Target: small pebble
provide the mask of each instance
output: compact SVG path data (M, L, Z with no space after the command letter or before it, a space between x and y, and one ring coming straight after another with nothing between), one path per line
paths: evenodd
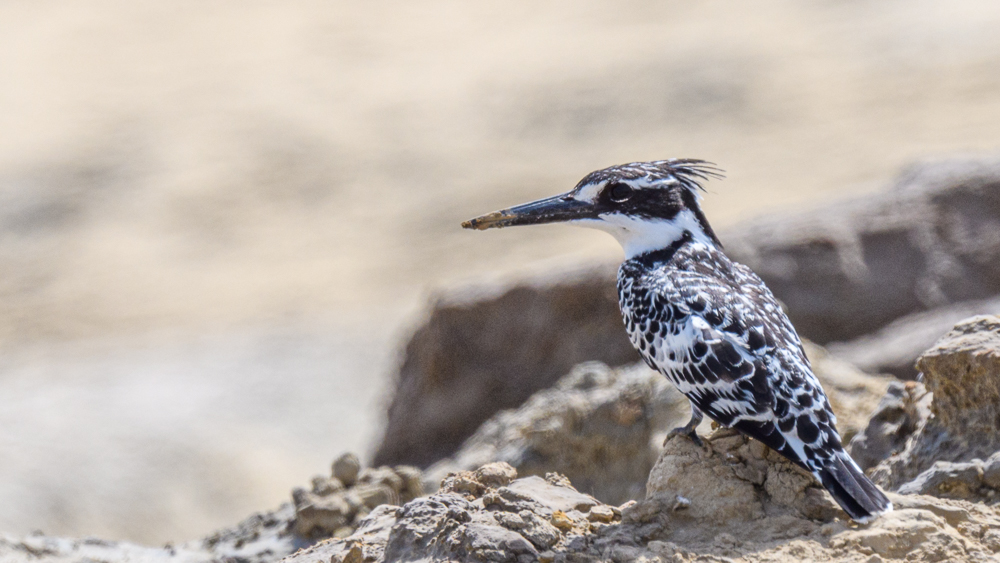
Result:
M563 511L555 510L551 518L551 523L557 528L565 531L573 528L573 522Z
M589 521L598 522L609 523L613 521L615 515L611 507L602 505L598 505L591 508L587 516Z
M352 453L345 453L335 460L332 467L332 471L333 477L339 480L344 486L349 487L354 486L361 468L360 461L357 456Z

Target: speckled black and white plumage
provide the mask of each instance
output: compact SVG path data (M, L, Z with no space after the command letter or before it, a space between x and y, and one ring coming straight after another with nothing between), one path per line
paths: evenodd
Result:
M662 373L691 401L692 406L724 426L734 428L758 440L815 475L854 519L864 521L892 507L883 494L872 484L844 450L836 426L836 418L821 385L813 373L795 329L764 282L746 266L730 260L715 244L696 240L689 232L667 247L634 257L621 264L618 276L619 301L628 336L647 364Z
M843 449L829 401L812 370L795 329L766 285L747 267L729 260L699 206L700 182L719 175L717 169L702 161L687 159L632 163L592 172L566 194L490 214L465 223L469 228L486 228L560 221L605 230L617 238L625 250L626 259L619 269L618 288L621 310L629 337L646 362L668 378L692 403L692 421L680 431L698 440L694 430L703 413L717 422L757 439L813 474L853 519L864 522L892 509L892 505Z

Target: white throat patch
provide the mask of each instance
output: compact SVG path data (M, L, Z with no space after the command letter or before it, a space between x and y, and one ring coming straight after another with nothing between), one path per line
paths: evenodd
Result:
M580 226L599 229L609 233L616 238L623 248L627 259L652 251L666 248L683 237L685 231L690 232L693 240L715 248L715 244L705 232L692 211L684 209L672 219L638 219L618 213L602 214L599 219L585 219L570 222Z

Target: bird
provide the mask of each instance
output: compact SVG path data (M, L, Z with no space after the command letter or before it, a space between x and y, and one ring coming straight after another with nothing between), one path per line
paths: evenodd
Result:
M566 193L497 211L461 223L464 228L483 229L562 222L609 232L622 246L625 256L616 276L619 303L628 337L645 362L672 382L690 400L692 416L687 424L670 432L672 436L685 435L701 446L696 428L705 415L721 425L756 439L813 475L853 520L864 524L892 510L892 504L845 450L836 427L836 417L789 318L769 288L750 268L729 258L701 208L704 182L723 178L723 171L710 162L697 159L672 159L616 165L589 173Z

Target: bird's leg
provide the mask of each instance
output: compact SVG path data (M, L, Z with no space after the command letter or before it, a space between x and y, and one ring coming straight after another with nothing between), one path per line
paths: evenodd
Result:
M693 402L690 403L692 413L691 418L685 426L676 428L670 431L664 441L664 446L673 436L684 436L690 439L698 446L703 446L703 442L696 432L696 427L700 424L703 419L703 414Z

